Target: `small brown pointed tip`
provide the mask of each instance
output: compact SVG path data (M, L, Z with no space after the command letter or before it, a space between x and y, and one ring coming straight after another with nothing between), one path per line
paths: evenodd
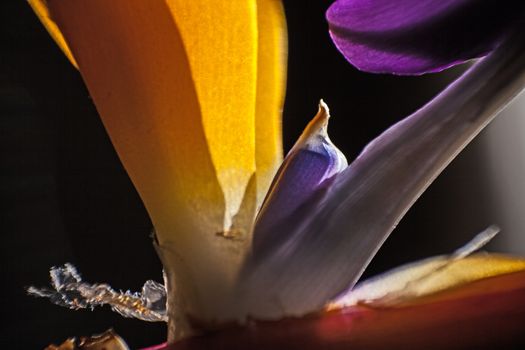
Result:
M111 329L110 329L101 334L88 337L82 337L78 340L74 338L67 339L65 342L58 346L54 345L50 345L44 349L47 350L129 350L129 348L123 339L119 336Z
M325 102L321 99L319 103L319 109L315 116L310 120L297 142L294 146L294 148L300 148L313 139L320 135L325 138L328 138L327 131L328 121L330 116L329 113L329 109Z
M325 103L323 99L320 99L319 106L319 110L318 115L324 115L324 118L328 119L330 118L330 114L328 105Z

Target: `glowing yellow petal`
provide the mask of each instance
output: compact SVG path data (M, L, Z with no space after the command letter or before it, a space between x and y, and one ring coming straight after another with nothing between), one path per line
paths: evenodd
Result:
M74 58L68 45L59 29L53 19L51 18L46 0L28 0L29 4L47 30L50 35L55 41L66 56L74 66L78 68L78 66Z
M257 61L257 15L256 0L231 1L217 0L167 0L182 38L188 57L202 114L202 121L211 156L225 197L226 207L225 229L229 228L231 218L239 209L245 190L250 178L255 171L255 104Z
M485 279L512 273L525 271L525 259L511 257L502 255L478 253L461 259L454 259L447 256L441 256L406 265L385 273L369 280L365 281L336 304L341 305L352 305L363 303L378 306L398 306L423 302L428 302L428 298L438 297L441 301L451 291L459 287Z
M258 53L256 111L255 117L256 143L257 193L258 207L264 198L274 176L282 161L282 140L281 117L285 94L287 55L287 32L283 6L280 0L257 0L258 31Z

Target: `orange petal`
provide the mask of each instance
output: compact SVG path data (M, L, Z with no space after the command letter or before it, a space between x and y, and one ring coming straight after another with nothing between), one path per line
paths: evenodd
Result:
M211 157L217 173L218 180L224 193L226 206L225 229L229 228L232 218L238 211L250 178L255 172L255 103L257 76L257 9L256 0L236 1L212 0L166 0L181 36L187 55L201 111L202 122Z

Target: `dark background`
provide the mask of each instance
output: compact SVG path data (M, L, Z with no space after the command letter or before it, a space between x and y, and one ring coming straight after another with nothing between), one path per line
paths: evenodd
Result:
M122 318L106 309L91 311L71 311L25 295L24 288L29 285L48 285L48 267L66 262L76 265L87 281L107 282L117 289L138 290L146 279L161 280L161 267L149 239L151 224L139 198L115 154L79 75L62 54L24 1L2 0L0 7L0 161L1 303L0 348L39 349L52 342L58 343L73 335L88 335L114 327L134 348L163 342L166 326ZM461 68L425 77L402 77L364 74L351 67L337 51L329 39L324 14L331 1L291 1L285 1L289 30L289 76L284 118L285 150L289 149L304 126L316 111L318 100L323 97L332 109L331 137L351 161L366 144L388 126L420 107L460 73ZM366 272L367 276L412 260L452 251L497 219L490 207L490 194L483 173L483 155L475 145L469 147L436 181L400 224Z

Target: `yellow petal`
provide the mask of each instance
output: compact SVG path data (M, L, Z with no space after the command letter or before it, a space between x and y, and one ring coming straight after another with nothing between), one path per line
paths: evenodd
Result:
M28 0L29 4L47 30L50 35L55 41L66 56L75 67L78 68L78 66L74 58L68 45L59 29L54 21L51 17L46 0Z
M439 256L403 266L363 282L335 304L341 306L354 305L364 303L375 306L399 306L423 302L428 302L428 298L439 297L441 301L450 291L462 286L485 279L512 273L525 271L525 259L495 254L478 253L464 258L458 259L447 256Z
M257 193L257 207L259 207L282 160L282 138L281 117L285 95L287 55L287 32L283 6L280 0L257 0L258 33L258 53L256 111L255 117L256 143Z
M216 170L219 182L223 190L226 204L225 230L229 228L232 216L238 211L249 180L255 171L255 104L257 65L257 11L256 0L231 1L217 0L167 0L181 35L189 61L201 110L201 117L212 160Z

